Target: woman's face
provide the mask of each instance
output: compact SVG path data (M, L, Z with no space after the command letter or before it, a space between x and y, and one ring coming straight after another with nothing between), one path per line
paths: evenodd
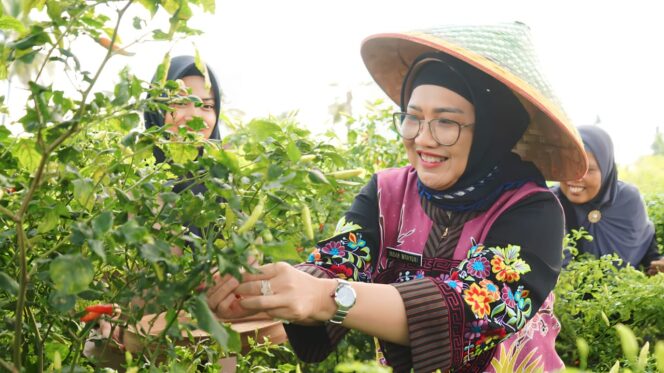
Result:
M191 94L200 98L204 102L202 106L196 107L193 102L181 103L175 103L170 106L175 110L166 114L164 120L165 124L170 132L177 133L180 126L186 126L187 122L191 120L195 117L200 117L207 126L199 131L205 138L209 138L214 128L218 115L215 111L215 102L216 98L210 89L205 89L205 81L203 77L199 76L186 76L181 79L187 87L191 89Z
M592 200L599 192L601 188L601 181L602 175L596 159L592 153L587 152L589 167L587 172L581 180L560 182L560 189L570 202L577 204L583 204Z
M437 190L444 190L454 185L465 171L473 138L472 126L462 128L457 142L450 146L443 146L437 143L432 136L428 123L432 119L440 118L449 119L462 124L474 123L475 119L474 106L463 97L448 89L433 85L420 85L413 90L406 112L417 116L422 122L419 134L412 140L403 140L410 163L415 168L422 183L429 188Z

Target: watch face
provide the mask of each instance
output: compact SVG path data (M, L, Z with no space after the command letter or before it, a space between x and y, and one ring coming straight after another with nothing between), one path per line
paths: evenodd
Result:
M337 289L336 296L336 300L341 306L346 307L350 307L354 305L356 296L354 290L349 286L343 286Z

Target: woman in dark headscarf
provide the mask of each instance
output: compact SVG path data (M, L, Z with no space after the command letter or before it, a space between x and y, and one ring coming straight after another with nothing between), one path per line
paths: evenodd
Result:
M318 362L330 353L348 329L355 329L378 338L385 361L398 372L458 371L484 371L493 369L490 363L500 342L527 330L506 353L520 364L517 350L541 333L540 322L550 326L550 294L560 272L564 214L554 195L545 186L544 172L553 178L573 178L585 173L585 160L581 144L556 106L535 96L535 89L493 65L501 56L512 62L532 61L512 52L479 60L477 52L464 55L455 36L476 36L474 47L486 42L491 49L519 45L512 41L493 42L491 28L433 30L411 34L385 34L368 38L363 47L363 58L376 81L402 109L393 116L395 129L402 138L410 166L378 172L361 191L331 237L319 243L305 264L294 267L282 262L260 267L262 273L245 275L243 283L231 280L216 298L227 300L214 307L218 313L230 318L262 311L272 316L293 322L286 327L290 342L301 360ZM548 351L538 345L537 357L523 364L549 371L561 368L562 363L551 347L558 330L551 330ZM517 40L524 31L521 25L503 27L494 34L502 38L514 31ZM533 164L513 152L515 148L539 163ZM537 134L525 136L527 128Z
M207 126L200 131L206 139L220 140L219 123L221 92L215 75L211 68L206 65L210 82L210 88L206 90L204 74L195 66L195 60L193 56L176 56L171 59L166 79L174 81L182 80L185 86L192 90L191 94L201 99L203 105L197 106L193 102L181 103L175 103L170 106L175 110L171 112L160 112L148 111L144 112L145 127L148 128L156 126L160 127L167 125L170 132L177 132L179 127L186 126L187 121L199 116ZM163 162L163 152L156 161Z
M567 230L584 228L593 237L592 241L579 241L577 247L580 253L589 253L597 257L615 253L627 264L634 266L642 265L651 272L656 272L659 264L664 271L664 264L658 251L653 223L648 219L642 197L636 187L618 180L612 141L608 133L596 126L580 126L579 130L589 159L589 168L587 174L579 180L563 182L554 190L559 197L565 212Z
M192 102L183 102L171 104L172 112L161 112L145 111L144 116L146 128L168 126L168 132L177 133L182 126L186 127L187 122L197 117L202 119L205 126L200 131L206 139L220 140L218 124L219 121L221 94L216 77L208 65L207 69L211 85L210 89L206 89L204 74L196 68L193 56L178 56L171 59L170 65L167 75L167 80L181 80L186 88L191 88L191 95L197 96L201 101L202 105L196 105ZM92 341L87 341L84 353L88 356L94 356L108 366L119 369L122 356L116 350L97 347ZM113 328L109 322L101 320L99 324L99 334L108 337L113 330L112 338L120 346L124 345L123 338L124 330L119 327ZM174 192L179 192L186 188L197 194L203 193L207 190L204 185L178 182L173 186ZM157 162L164 162L165 156L161 149L155 148L153 152ZM193 226L189 226L190 231L201 236L200 228ZM181 95L189 95L185 91Z

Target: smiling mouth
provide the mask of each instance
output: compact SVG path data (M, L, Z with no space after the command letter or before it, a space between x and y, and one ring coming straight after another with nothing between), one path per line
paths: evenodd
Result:
M419 152L419 156L421 160L427 163L441 163L446 161L450 158L447 157L428 154Z
M568 185L568 187L571 193L577 194L583 192L586 188L582 186L576 186Z

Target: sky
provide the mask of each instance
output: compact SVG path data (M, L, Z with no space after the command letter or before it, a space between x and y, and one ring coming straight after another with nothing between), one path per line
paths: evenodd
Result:
M373 33L401 31L451 24L478 24L520 21L530 26L542 68L574 124L579 125L597 123L610 134L614 142L617 163L628 164L650 153L657 126L664 132L664 116L661 111L664 94L664 24L661 20L662 11L655 1L540 1L346 0L324 1L289 0L216 0L216 15L198 13L189 25L204 31L204 35L170 44L154 42L130 48L136 56L113 58L110 73L99 83L102 89L111 87L115 71L127 65L141 78L149 80L166 50L171 49L173 54L192 54L194 44L219 77L224 96L223 105L226 110L242 111L249 118L298 110L300 122L317 133L332 127L329 105L345 99L347 91L352 91L354 113L362 112L366 100L388 99L373 82L361 59L359 51L362 40ZM90 40L81 40L75 46L83 64L99 61L104 51ZM122 37L125 42L136 36L129 27L124 27Z

